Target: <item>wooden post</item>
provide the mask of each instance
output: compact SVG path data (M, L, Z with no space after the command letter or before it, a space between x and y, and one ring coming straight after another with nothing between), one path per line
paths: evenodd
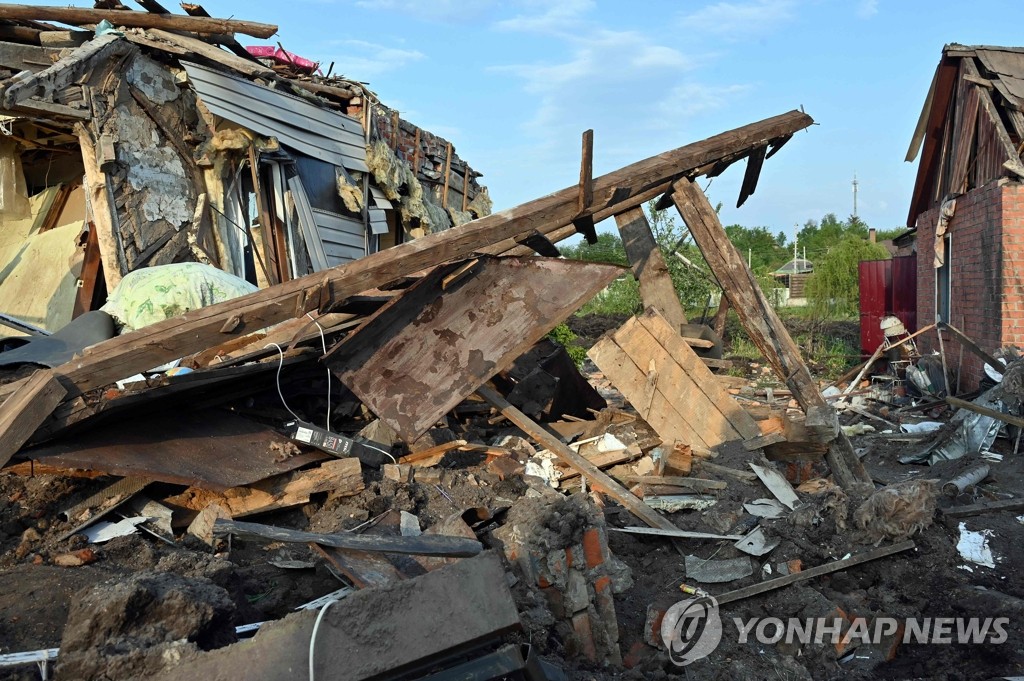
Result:
M673 184L673 199L690 232L752 340L789 388L805 412L807 425L822 435L830 435L831 443L826 457L837 483L845 489L853 489L859 482L870 484L871 480L847 438L838 427L836 411L826 402L801 357L799 350L773 308L760 289L746 262L728 238L713 208L704 194L692 180L684 178Z
M463 178L463 189L462 212L466 212L468 206L469 200L468 196L469 192L470 174L470 167L466 162Z
M453 150L451 142L448 142L446 150L446 158L444 176L444 181L442 203L443 208L447 209L448 203L448 197L450 177L452 150Z
M718 309L712 320L712 327L716 335L720 338L724 338L729 308L729 301L723 290Z
M641 297L645 308L653 307L661 313L678 334L681 330L681 326L688 322L673 284L666 264L642 208L637 207L615 216L616 221L633 272L639 283Z
M582 147L581 162L578 205L580 214L584 213L593 203L593 149L594 131L589 129L582 134Z
M421 148L420 150L421 142L421 128L416 127L415 133L413 157L412 160L412 170L413 176L418 178L420 158Z

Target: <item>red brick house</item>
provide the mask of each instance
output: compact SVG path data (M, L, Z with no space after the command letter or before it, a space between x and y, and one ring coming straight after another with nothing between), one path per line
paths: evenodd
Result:
M989 353L1004 345L1024 345L1024 184L1024 168L1020 156L1024 135L1024 48L950 45L945 46L906 159L912 161L921 156L907 224L915 232L918 268L917 323L921 327L939 319L961 329ZM961 368L963 389L975 388L983 373L981 361L965 352ZM954 339L943 336L951 363L955 365L961 350ZM936 334L924 334L919 345L923 351L937 350Z

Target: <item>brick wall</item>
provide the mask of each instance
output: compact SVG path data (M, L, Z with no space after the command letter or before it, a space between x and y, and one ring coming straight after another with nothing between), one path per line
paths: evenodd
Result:
M949 255L951 266L951 323L959 328L985 350L991 353L1008 338L1007 331L1016 331L1024 341L1024 288L1013 286L1014 293L1004 292L1004 280L1015 275L1014 267L1024 267L1024 194L1017 185L1001 185L999 181L993 181L958 198L955 214L948 228L952 243ZM922 327L935 321L935 286L936 272L933 266L935 229L939 211L937 207L919 216L917 237L918 257L918 326ZM961 390L975 389L983 375L982 362L965 350L961 367ZM1004 259L1004 205L1009 201L1021 212L1015 224L1017 245L1006 241L1011 256ZM947 357L954 372L960 356L960 344L947 336L945 340ZM925 333L917 343L923 354L938 349L936 333ZM1015 316L1006 320L1008 311ZM1016 256L1020 265L1013 265Z

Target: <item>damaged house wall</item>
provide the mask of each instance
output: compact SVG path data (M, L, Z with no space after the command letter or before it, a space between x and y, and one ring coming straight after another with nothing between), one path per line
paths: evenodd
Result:
M0 224L13 225L0 236L0 311L51 331L62 327L77 313L97 307L125 274L147 266L189 261L208 263L264 287L356 260L368 254L490 214L490 200L475 171L459 158L450 142L400 119L360 83L335 78L310 83L309 75L214 48L185 34L126 28L63 50L0 42L0 93L16 127L10 147L12 168L20 161L30 179L17 204L0 205ZM67 194L74 191L80 215L61 213ZM88 243L99 253L92 268L83 271ZM63 186L55 197L40 192ZM45 282L31 274L45 270ZM103 281L95 293L91 280Z
M917 315L919 325L938 319L960 329L990 353L1004 346L1024 346L1024 283L1019 272L1024 256L1024 173L1019 150L1024 137L1024 87L1024 54L1017 48L972 47L953 44L945 47L906 160L921 158L907 225L916 231L915 247L918 254ZM961 352L957 339L943 336L948 356L964 355L960 368L962 388L974 391L984 376L983 363L973 352ZM939 351L937 339L928 334L918 341L923 352Z
M209 133L197 112L193 92L179 88L166 68L133 48L122 63L94 76L93 100L95 113L90 125L80 132L85 158L95 158L95 164L86 163L86 172L96 214L102 203L95 200L99 192L108 192L113 205L110 225L113 238L99 240L104 263L118 263L120 267L105 267L108 291L115 287L123 274L144 266L191 260L188 242L198 198L205 188L201 174L189 150L206 140ZM108 139L114 145L115 159L105 159L103 148Z

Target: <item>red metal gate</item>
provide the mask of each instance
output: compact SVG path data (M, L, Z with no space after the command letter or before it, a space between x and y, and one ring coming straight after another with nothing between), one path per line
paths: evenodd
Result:
M865 261L859 262L859 280L861 349L864 354L869 355L874 352L884 339L880 326L881 319L888 315L896 315L910 333L916 330L916 297L917 271L916 254L885 260Z

